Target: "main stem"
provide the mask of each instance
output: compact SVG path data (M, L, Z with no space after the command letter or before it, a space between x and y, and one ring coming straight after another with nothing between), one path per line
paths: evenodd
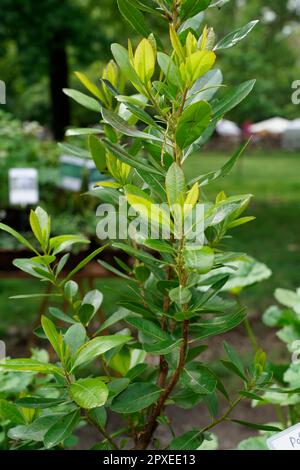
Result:
M189 328L189 321L187 320L183 322L182 334L183 340L181 347L179 359L177 367L169 383L165 389L161 394L159 399L152 409L149 415L148 420L143 430L137 434L136 441L135 450L143 450L147 448L150 443L153 434L157 427L157 419L163 411L165 403L168 398L174 389L180 377L182 371L184 367L185 363L188 342Z

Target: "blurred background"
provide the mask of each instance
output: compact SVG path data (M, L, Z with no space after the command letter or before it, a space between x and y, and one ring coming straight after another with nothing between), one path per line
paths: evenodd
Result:
M86 141L81 141L82 153L77 156L79 160L62 158L68 147L59 147L58 142L63 142L66 128L97 125L98 116L74 103L62 92L63 88L83 89L73 73L81 70L96 84L105 65L111 57L110 44L115 41L126 45L128 36L135 38L134 33L120 16L115 0L0 0L1 15L0 30L0 78L6 85L6 104L0 104L0 220L26 233L28 210L38 203L52 215L54 234L83 232L95 243L95 215L96 200L81 195L97 177L91 168L81 168L79 159L85 155ZM246 39L230 50L219 51L218 66L223 72L225 84L234 85L253 78L258 79L253 93L221 123L211 141L204 149L190 158L186 165L186 173L211 171L222 165L238 145L252 134L252 141L238 165L227 178L211 187L209 195L213 197L222 189L227 194L250 193L255 195L248 214L256 217L255 221L235 231L234 238L228 240L228 245L234 245L236 251L245 251L268 266L273 273L271 278L246 290L243 294L244 302L248 305L254 329L266 348L279 357L282 352L272 331L262 326L261 315L273 301L273 293L276 287L294 289L300 285L299 267L300 263L300 90L300 40L300 0L231 0L220 10L212 9L203 22L214 27L219 39L256 18L261 21ZM40 292L40 283L25 278L20 279L11 264L13 258L22 256L21 249L13 239L2 232L0 236L0 337L8 340L9 348L26 350L28 337L39 311L47 307L35 299L20 302L8 299L10 295ZM115 310L120 292L126 289L126 283L115 279L98 279L96 284L104 294L104 311L108 314ZM237 330L232 339L239 349L243 350L244 332ZM10 171L20 168L34 169L22 184L22 174ZM28 202L18 196L18 184L27 186ZM159 25L152 22L152 27L165 39ZM68 139L68 145L72 145L72 139Z

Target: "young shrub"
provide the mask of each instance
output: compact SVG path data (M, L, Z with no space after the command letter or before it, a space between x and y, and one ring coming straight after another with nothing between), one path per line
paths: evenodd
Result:
M22 240L34 253L33 259L14 262L17 266L44 281L51 282L68 302L68 315L56 309L50 309L51 317L70 324L68 328L58 328L49 317L42 318L42 329L57 355L57 363L45 365L31 359L9 359L1 366L4 371L23 371L50 374L68 399L68 411L45 432L40 447L51 448L63 444L82 419L95 425L103 437L96 449L114 449L133 446L136 450L145 449L150 445L162 446L154 437L158 426L171 426L167 411L169 405L190 409L200 403L208 408L212 420L201 429L192 429L169 442L169 449L199 449L209 447L210 431L222 421L235 421L230 415L242 400L256 397L270 381L272 375L265 370L265 354L258 349L251 366L245 367L237 352L228 343L224 345L227 358L222 364L242 382L234 397L230 397L221 379L201 355L207 347L206 340L235 328L246 318L246 311L235 302L223 299L219 293L232 275L231 263L243 258L243 254L224 251L222 241L233 228L252 220L242 216L251 199L250 195L227 196L222 192L211 202L205 197L205 187L228 174L247 145L243 144L219 170L206 174L195 174L191 180L185 177L184 163L192 153L200 149L213 133L218 121L250 93L254 85L254 79L218 94L222 85L222 72L215 66L219 49L232 47L247 35L253 27L253 22L216 43L214 31L203 25L203 13L206 8L220 6L223 2L180 0L162 0L144 3L136 0L118 0L119 9L126 19L143 37L135 48L129 40L128 47L112 44L113 60L104 72L99 88L81 74L76 74L90 95L73 90L64 91L81 104L101 115L101 128L72 130L72 134L89 134L89 150L97 168L110 179L99 183L91 195L110 205L109 212L118 216L118 223L114 230L101 211L102 223L110 231L109 244L134 258L130 267L118 260L119 269L103 264L128 282L127 295L119 300L120 308L95 331L91 321L102 301L100 291L89 292L83 299L79 298L76 283L71 279L82 265L77 267L64 280L59 277L67 256L56 258L71 238L51 239L49 217L39 208L30 217L33 232L41 246L39 251ZM168 46L164 49L159 38L150 31L145 18L146 14L165 22L169 38ZM120 414L128 425L110 435L106 429L107 411ZM44 410L48 407L38 397L31 397L24 405ZM218 405L221 397L229 403L221 414ZM103 366L103 371L94 362L99 356ZM216 269L227 267L228 272L216 274ZM87 262L101 252L101 248L88 257ZM1 227L15 236L21 237L6 226ZM92 364L96 373L86 378ZM124 329L116 333L115 327L121 322ZM130 235L124 237L124 219ZM129 207L124 217L123 203ZM112 334L103 335L113 327Z

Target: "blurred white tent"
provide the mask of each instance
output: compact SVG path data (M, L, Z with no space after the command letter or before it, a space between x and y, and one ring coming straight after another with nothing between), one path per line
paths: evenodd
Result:
M223 119L217 123L216 129L218 134L223 137L239 137L241 134L241 130L237 124L232 121L224 119Z
M275 117L270 119L254 124L250 126L250 132L254 134L272 134L276 135L283 134L287 129L290 123L291 122L286 119L284 119L280 117Z
M289 122L289 124L286 130L283 135L282 140L282 146L284 149L291 150L295 150L300 149L300 119L296 119L294 120Z

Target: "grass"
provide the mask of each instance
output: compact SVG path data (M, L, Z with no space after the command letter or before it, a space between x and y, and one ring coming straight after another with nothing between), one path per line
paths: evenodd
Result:
M265 263L272 269L273 275L271 279L259 285L251 287L244 294L247 303L255 310L263 311L272 301L272 295L275 287L295 288L300 285L300 242L299 238L300 202L300 153L293 153L258 151L246 153L237 166L229 176L214 183L207 191L207 196L213 199L220 190L224 190L229 195L244 193L252 193L254 197L248 212L256 217L255 221L232 231L233 238L227 242L230 247L237 251L244 251ZM4 334L10 326L16 326L21 328L32 323L38 312L39 300L7 300L10 295L40 292L43 287L40 283L32 280L0 280L0 335ZM187 177L193 177L200 172L204 173L217 169L226 162L228 155L217 153L203 153L192 156L186 163L185 169ZM114 311L121 291L126 289L126 282L118 280L102 280L95 283L104 293L104 308L109 314Z

